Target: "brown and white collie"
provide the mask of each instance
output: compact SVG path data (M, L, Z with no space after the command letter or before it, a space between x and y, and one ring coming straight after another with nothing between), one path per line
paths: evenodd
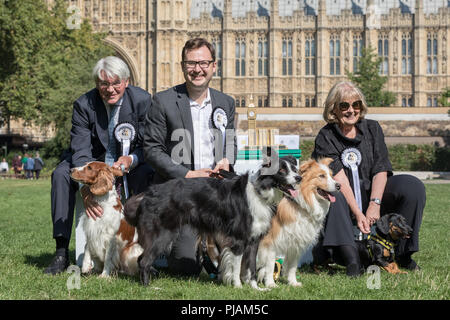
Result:
M270 230L260 243L257 256L258 272L258 280L263 282L268 287L276 287L273 276L276 256L284 255L282 275L287 276L288 283L293 286L302 286L296 279L296 272L299 260L305 250L316 243L331 202L335 202L335 197L330 193L339 191L341 185L333 179L328 165L332 162L332 158L325 158L318 161L310 160L303 162L300 166L301 183L297 185L296 192L292 192L292 198L284 197L278 206L276 214L273 218Z

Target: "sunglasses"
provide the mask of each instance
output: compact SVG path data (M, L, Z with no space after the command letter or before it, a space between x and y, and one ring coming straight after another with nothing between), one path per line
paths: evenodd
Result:
M340 102L338 105L340 111L346 111L350 108L350 104L347 102ZM351 105L354 110L360 110L362 107L362 101L360 100L354 101Z

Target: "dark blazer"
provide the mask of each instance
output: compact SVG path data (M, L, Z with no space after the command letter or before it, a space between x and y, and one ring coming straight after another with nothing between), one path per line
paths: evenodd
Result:
M189 170L194 170L194 136L190 105L186 85L185 83L171 88L165 91L155 94L150 108L147 113L143 146L145 159L155 171L154 182L160 183L170 179L184 177ZM219 154L220 158L226 157L233 166L236 157L237 149L236 139L234 132L235 102L233 98L218 91L210 88L210 93L212 108L220 107L226 112L228 121L225 129L232 129L234 135L227 135L225 142L227 148L223 148L223 143L221 139L220 144L221 148L220 153L224 150L232 150L232 154L228 154L223 153ZM171 159L172 150L180 159ZM183 141L183 147L179 143Z
M82 166L87 162L96 160L100 161L104 161L107 146L109 142L108 127L108 119L106 109L97 89L95 88L84 94L74 102L72 119L71 140L70 146L72 157L71 162L72 167ZM119 123L126 122L132 122L136 130L137 136L130 148L130 153L136 154L140 164L144 162L142 147L143 127L147 110L151 103L151 95L143 89L129 85L125 90L119 116ZM121 150L118 143L116 150Z

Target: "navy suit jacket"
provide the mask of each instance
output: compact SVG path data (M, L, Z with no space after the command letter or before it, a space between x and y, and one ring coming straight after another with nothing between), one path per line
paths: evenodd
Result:
M155 94L150 108L147 113L143 145L145 159L155 171L154 182L160 183L170 179L184 177L189 170L194 170L194 135L190 104L186 85L185 83L171 88L165 91ZM227 122L226 129L232 129L233 135L226 136L225 149L221 140L220 147L221 152L219 158L227 157L232 166L236 158L237 149L236 138L234 134L235 103L233 98L210 87L210 93L212 108L221 107L227 114ZM179 158L186 160L178 163L171 158L173 149ZM222 150L234 153L231 155L222 153ZM174 131L182 134L180 136L176 135L172 137ZM184 148L180 148L181 140L184 144ZM187 151L190 154L182 154Z
M90 161L104 161L107 146L109 142L108 125L108 118L105 106L97 89L95 88L84 94L74 102L72 119L71 140L70 146L72 155L71 160L71 167L81 166ZM136 138L130 148L130 153L136 154L140 163L144 163L142 144L144 124L145 116L148 108L151 104L151 95L143 89L129 85L125 90L122 104L119 115L119 123L126 122L131 122L136 130ZM121 146L117 143L116 150L121 151Z

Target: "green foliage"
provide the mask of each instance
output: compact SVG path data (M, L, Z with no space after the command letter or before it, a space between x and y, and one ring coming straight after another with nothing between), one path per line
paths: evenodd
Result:
M450 107L450 87L446 88L445 88L443 92L441 94L438 101L439 105L445 107ZM449 113L450 115L450 111L449 109Z
M390 160L394 170L399 171L450 171L450 162L447 160L450 159L450 147L439 147L428 144L419 145L409 144L405 145L401 144L394 145L388 146Z
M383 59L376 54L373 48L369 47L362 49L362 55L359 61L358 69L355 73L346 72L347 77L361 89L366 99L367 105L370 107L388 106L396 102L394 93L383 90L383 86L387 82L388 78L379 74L379 68Z
M429 144L415 145L417 144L397 144L393 145L388 145L389 158L391 162L392 166L395 171L450 171L450 147L439 147ZM309 159L314 149L314 141L302 141L300 147L302 156L300 160L303 161Z
M32 123L40 127L44 131L56 127L56 137L53 143L58 145L58 152L54 151L48 156L53 156L68 146L71 122L72 104L75 99L94 86L90 75L93 66L100 57L112 54L112 50L104 45L101 41L106 35L93 33L91 26L87 21L83 21L78 28L69 29L67 23L70 13L67 13L66 1L62 0L56 0L50 11L43 0L26 0L14 1L0 0L0 63L0 109L2 117L8 121L12 119L23 119L28 125Z

